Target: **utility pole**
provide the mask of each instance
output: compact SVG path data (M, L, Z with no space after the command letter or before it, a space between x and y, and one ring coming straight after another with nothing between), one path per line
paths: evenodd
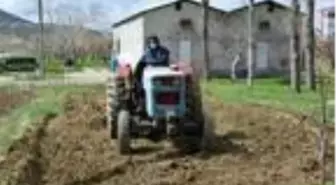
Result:
M292 0L292 6L294 10L292 14L291 39L290 43L290 47L291 63L290 61L291 69L291 87L298 93L302 92L301 91L301 77L300 60L299 56L300 46L300 35L299 31L300 19L300 7L299 0Z
M248 11L248 55L248 72L247 81L247 85L251 87L253 84L254 68L255 57L255 53L254 30L253 22L254 18L254 9L253 11L254 0L249 0Z
M39 46L38 51L39 49L38 60L40 69L40 77L43 78L45 74L44 56L44 23L43 12L44 12L43 8L43 4L42 0L38 0L38 16L40 33L39 40Z
M209 58L209 48L208 44L209 40L208 30L209 14L209 0L202 0L203 10L203 46L204 64L204 75L207 81L209 78L209 69L210 63Z
M316 85L315 78L316 80L315 69L315 31L314 33L315 25L314 15L315 11L315 0L307 0L308 12L308 16L306 20L306 46L305 50L306 54L305 60L307 72L306 79L307 86L312 90L316 90Z

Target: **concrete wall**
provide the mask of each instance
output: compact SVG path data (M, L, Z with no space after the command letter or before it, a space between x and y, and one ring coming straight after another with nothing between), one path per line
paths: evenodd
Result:
M185 39L191 41L191 61L199 68L203 68L203 57L202 34L202 11L201 7L191 3L186 2L182 4L182 10L177 11L174 4L165 8L150 12L144 16L145 20L145 37L154 34L159 36L163 44L169 48L171 52L171 57L173 61L179 61L179 41ZM220 38L225 27L220 23L224 18L225 14L221 12L212 10L209 15L210 19L210 23L209 34L213 37ZM212 39L209 50L211 51L210 57L211 59L211 68L224 69L226 61L223 60L223 52L216 39ZM192 26L188 28L182 28L179 23L181 19L190 19L192 23Z
M268 12L268 5L266 4L255 7L255 15L254 24L256 48L256 56L258 52L257 43L265 43L269 46L267 59L269 67L267 69L257 68L255 69L257 74L261 74L270 73L272 74L285 72L288 70L289 64L288 65L289 59L290 38L291 22L290 17L291 15L289 10L281 8L275 6L272 12ZM226 39L230 41L225 43L228 48L231 44L232 51L234 56L239 53L241 54L241 61L239 64L238 69L242 70L245 69L246 71L247 53L247 36L248 32L247 25L247 8L239 11L230 13L225 22L228 26L230 28L226 30L225 36L233 39ZM259 28L261 23L265 21L269 23L269 30ZM256 62L259 62L256 58Z
M122 53L129 53L132 57L134 60L134 62L139 59L143 53L144 45L144 19L145 18L141 17L126 23L118 27L113 30L113 45L114 49L117 49L118 45L118 41L120 46L119 52Z
M315 13L315 22L316 32L317 36L321 37L323 36L323 32L325 23L325 18L324 20L323 14L321 10L317 11Z
M175 4L146 13L142 17L124 24L114 31L114 37L121 38L121 51L133 52L138 56L143 51L144 43L144 38L153 34L158 35L163 43L171 52L171 58L174 62L179 60L179 44L181 40L187 40L191 41L191 61L199 70L204 69L202 38L202 8L192 3L184 2L180 11L176 9ZM246 71L247 39L247 9L243 9L238 11L228 13L212 10L210 11L209 32L210 67L213 74L225 75L229 75L232 62L237 55L242 56L237 70ZM289 67L290 29L291 23L290 18L291 12L287 9L275 6L272 12L268 12L268 4L263 4L255 7L255 13L254 27L256 31L256 43L262 42L268 44L268 54L267 61L268 65L267 69L256 69L257 74L262 74L267 73L274 74L287 72ZM182 28L179 23L181 19L188 19L192 21L192 26L187 28ZM259 30L259 24L263 21L268 21L270 25L269 30Z
M316 24L317 34L324 39L332 38L334 35L335 27L335 17L333 16L328 16L328 14L334 14L334 10L329 8L330 9L323 9L316 12L315 16Z

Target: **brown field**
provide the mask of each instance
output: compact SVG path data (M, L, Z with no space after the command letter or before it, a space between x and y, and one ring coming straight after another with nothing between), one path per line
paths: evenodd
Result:
M95 185L186 185L206 184L217 185L302 185L314 184L319 181L320 171L318 164L315 159L316 141L315 129L307 122L300 123L300 117L268 108L257 106L241 106L225 105L212 98L208 100L212 114L211 116L216 129L212 149L201 153L187 156L171 148L163 147L163 143L155 144L145 141L135 141L135 153L131 156L119 156L114 145L108 138L104 123L104 95L86 94L82 96L69 96L63 104L67 112L64 116L49 115L39 121L39 127L26 133L23 138L15 142L9 150L4 160L0 165L0 185ZM334 170L334 130L330 128L327 161L328 161L327 176L329 180L333 179Z

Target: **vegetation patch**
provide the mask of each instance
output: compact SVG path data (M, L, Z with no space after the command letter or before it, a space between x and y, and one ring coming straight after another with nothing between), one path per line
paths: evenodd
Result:
M206 88L206 93L216 96L219 99L227 104L255 104L271 106L275 108L279 108L287 111L291 111L309 116L315 117L317 120L321 120L321 99L319 93L319 89L315 92L303 88L302 93L298 94L291 90L289 86L283 83L282 79L259 79L254 81L253 87L248 87L244 80L233 84L230 80L224 79L214 79L209 82L205 84ZM334 106L330 104L328 107L328 121L333 123ZM331 92L327 99L334 100L334 96Z
M34 127L34 121L46 115L51 114L63 114L62 104L64 97L70 94L78 94L87 91L91 89L104 89L104 86L59 86L57 87L47 87L39 88L35 90L35 97L32 101L28 103L18 107L12 111L6 116L1 119L0 126L0 153L6 150L11 144L14 140L20 138L23 134L26 129L30 127Z

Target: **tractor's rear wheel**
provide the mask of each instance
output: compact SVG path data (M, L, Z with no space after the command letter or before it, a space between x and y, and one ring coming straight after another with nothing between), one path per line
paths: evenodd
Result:
M180 137L176 140L175 144L185 152L190 153L197 152L201 149L202 145L202 140L204 128L204 117L202 109L202 105L200 88L198 82L190 76L187 80L186 89L186 114L188 122L192 122L194 125L194 127L190 128L191 130L182 129L181 137Z
M186 84L186 111L187 119L190 121L196 121L200 123L201 124L203 124L204 120L204 117L202 109L201 91L198 82L194 79L191 78L193 77L189 77Z
M129 112L125 110L121 110L118 116L118 140L117 138L118 152L121 154L127 154L131 152L131 143L130 130L131 120L131 116Z
M120 79L117 75L113 74L111 74L108 79L107 84L107 99L106 108L107 126L109 134L112 139L116 139L117 137L117 130L118 130L117 126L118 126L117 122L118 118L118 114L121 108L122 102L122 97L124 93L125 95L125 87L124 80Z
M202 94L201 87L197 79L190 78L189 83L187 83L187 91L186 95L187 105L187 111L188 119L195 122L198 126L198 131L195 132L195 135L186 139L190 146L194 145L195 147L199 147L199 149L211 150L214 146L214 140L215 135L213 121L211 117L210 110L208 106L203 103L202 99L204 98ZM195 139L189 139L194 138Z

